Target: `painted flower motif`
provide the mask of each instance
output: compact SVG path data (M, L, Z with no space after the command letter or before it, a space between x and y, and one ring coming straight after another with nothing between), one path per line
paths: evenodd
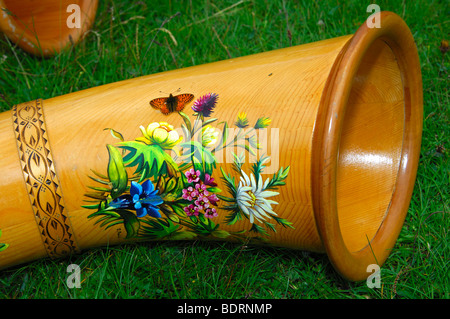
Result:
M256 129L266 128L270 125L271 121L271 119L267 117L262 117L258 119L254 127Z
M185 173L185 175L187 178L188 183L192 183L193 182L195 183L199 181L200 179L200 172L199 170L195 171L192 167L190 170Z
M204 179L204 184L208 185L209 186L217 186L217 183L215 183L214 178L213 178L208 174L206 172Z
M248 126L248 122L247 115L245 112L242 112L238 114L237 121L235 123L236 126L240 128L246 128Z
M204 216L208 218L210 218L217 217L218 215L218 214L215 208L209 208L207 209L206 210Z
M219 133L216 129L209 125L207 125L202 128L202 145L205 147L211 147L217 143L218 139Z
M192 201L198 196L198 192L191 186L190 185L187 189L183 189L182 192L182 198L187 200Z
M183 208L188 216L197 216L201 213L204 213L205 217L211 218L217 216L216 209L210 206L218 206L219 199L217 195L208 191L208 186L215 186L217 185L212 177L208 174L204 174L204 181L200 180L200 171L195 171L192 169L185 173L189 181L197 180L197 182L194 182L194 186L190 186L182 190L182 198L191 201L189 205Z
M131 182L130 193L138 217L143 217L147 215L147 214L153 217L160 218L161 215L157 206L163 203L163 201L159 195L157 195L158 190L155 190L153 185L150 180L146 180L142 185L138 183L133 181Z
M196 206L200 210L209 208L210 204L208 198L204 196L202 197L200 197L194 202Z
M249 217L251 223L255 223L255 219L258 221L265 220L266 217L271 217L267 214L277 215L272 209L271 205L279 204L276 202L267 198L280 194L277 192L265 190L269 181L268 178L264 184L260 174L257 183L253 174L248 177L245 172L241 171L242 176L238 188L237 187L236 199L239 209Z
M184 211L185 211L187 216L198 216L199 212L199 207L198 207L193 204L188 205L190 206L184 207Z
M197 183L195 186L195 190L197 191L198 197L198 198L202 198L202 197L210 195L206 188L206 185L202 183Z
M182 139L172 125L171 125L166 122L154 122L150 124L146 129L142 126L140 126L140 129L143 135L143 136L136 139L137 141L141 141L149 145L153 144L158 145L162 148L167 150L171 149L177 145Z
M213 205L216 206L218 206L217 203L219 200L219 199L216 194L212 194L207 197L209 202Z
M194 112L202 117L209 117L213 111L214 108L218 100L218 94L213 93L209 93L205 95L204 95L196 100L193 105L192 108Z
M119 209L132 209L136 210L137 217L143 217L147 215L147 214L153 217L160 218L161 215L157 206L163 203L162 198L157 194L158 190L155 190L153 185L150 180L146 180L142 185L136 182L132 181L130 188L130 193L119 197L113 200L110 204L110 206Z

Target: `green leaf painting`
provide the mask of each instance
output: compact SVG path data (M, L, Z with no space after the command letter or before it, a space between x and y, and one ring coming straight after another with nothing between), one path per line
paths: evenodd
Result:
M5 250L9 247L9 245L5 243L0 243L0 252L1 252ZM0 228L0 237L2 236L2 232Z
M154 240L163 238L172 240L193 239L198 237L252 239L263 239L277 231L277 227L293 228L292 223L278 216L275 198L279 193L279 189L285 185L289 172L289 167L281 168L269 178L263 178L266 163L271 160L269 156L260 156L247 172L243 170L245 157L243 153L237 154L233 153L233 174L225 172L222 167L218 168L216 154L227 147L241 150L255 157L259 148L256 131L269 127L271 120L266 117L256 119L254 127L249 127L250 122L245 113L239 113L236 122L231 125L211 117L218 100L218 94L209 93L204 95L195 101L192 107L194 120L184 112L178 112L182 119L181 129L183 136L168 122L153 122L146 127L140 126L141 136L129 141L119 132L111 128L106 128L117 141L116 145L106 144L109 156L105 174L94 171L88 177L98 185L90 185L85 195L86 204L81 207L94 211L87 217L94 220L94 224L105 229L118 225L123 226L127 238ZM222 227L239 223L242 227L237 231L232 232ZM223 189L217 182L222 180ZM236 134L230 133L231 128Z
M112 186L111 195L114 199L121 194L126 190L128 181L128 176L123 163L122 157L118 149L111 145L106 145L109 153L109 161L107 170L108 172L108 176Z

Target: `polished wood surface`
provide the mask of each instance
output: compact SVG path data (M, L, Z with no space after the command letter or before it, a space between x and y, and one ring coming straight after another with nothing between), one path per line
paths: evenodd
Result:
M370 28L365 24L360 27L334 66L329 78L320 106L315 130L312 168L313 192L314 212L320 234L330 260L342 275L354 280L367 276L367 265L372 264L382 265L390 253L401 230L413 190L420 152L423 115L423 101L420 65L414 40L404 21L391 12L381 12L381 28ZM366 117L366 121L352 118L353 115Z
M130 141L142 135L139 127L154 122L168 122L177 129L184 121L176 112L166 116L149 105L149 101L180 88L182 92L194 94L196 98L211 92L219 94L219 100L212 117L234 124L239 113L244 112L252 123L264 115L271 119L270 129L279 136L279 143L271 145L272 161L263 175L264 179L273 175L281 167L290 167L286 183L276 196L274 209L278 215L292 223L292 227L279 227L268 239L267 244L327 253L338 271L349 280L362 280L369 275L366 270L369 264L384 262L396 240L407 211L414 184L420 146L422 118L422 92L419 64L412 36L403 21L393 13L382 13L381 29L370 29L364 24L356 34L254 55L141 77L84 90L42 101L45 124L54 165L64 200L64 206L76 244L81 250L97 246L127 242L122 224L104 230L87 217L93 212L82 208L88 185L93 185L89 175L92 170L103 172L108 161L107 145L117 142L104 128L114 128ZM0 113L0 143L5 151L0 154L0 164L5 177L0 182L0 196L0 242L8 243L9 247L0 253L0 267L5 267L47 256L30 202L18 153L11 112ZM239 223L226 225L224 211L215 220L225 231L239 231ZM233 174L233 166L224 156L217 164L225 174ZM219 188L227 189L218 174L216 180ZM252 165L248 158L243 167L249 170ZM193 112L190 103L185 112L190 116Z
M86 32L90 28L94 21L98 3L98 0L60 0L56 1L10 0L0 0L0 31L7 35L9 39L26 51L35 55L47 57L51 56L70 45L75 44L80 41ZM68 9L69 5L77 5L80 10L79 20L80 24L79 27L73 27L67 25L67 20L74 21L70 16L76 11L70 8Z

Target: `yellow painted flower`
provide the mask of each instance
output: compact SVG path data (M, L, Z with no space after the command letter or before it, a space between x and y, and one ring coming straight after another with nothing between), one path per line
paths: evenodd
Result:
M182 139L172 125L171 125L166 122L154 122L149 124L146 130L143 126L139 126L143 135L143 136L136 139L149 145L154 144L158 145L164 149L171 149L179 143Z
M240 128L244 128L248 126L248 122L247 115L245 112L242 112L238 114L237 120L235 124L236 126Z
M262 117L258 119L254 127L256 129L267 128L271 123L271 119L267 117Z
M205 147L210 147L217 143L219 133L216 129L209 125L206 125L206 126L202 128L202 145Z

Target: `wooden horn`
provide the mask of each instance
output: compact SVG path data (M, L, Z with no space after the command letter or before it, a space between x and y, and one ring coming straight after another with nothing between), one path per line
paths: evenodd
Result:
M240 241L326 253L337 271L348 280L364 280L369 274L368 265L384 263L396 241L407 212L416 177L422 134L422 85L418 55L412 35L404 21L392 12L381 12L381 28L370 28L365 22L355 34L268 52L126 80L44 100L37 100L15 105L12 110L0 114L0 161L2 176L0 183L0 264L3 268L45 257L57 258L92 247L146 240L169 240L210 239ZM160 92L174 92L170 96Z
M59 52L70 45L78 43L83 37L86 32L90 28L94 21L98 4L98 0L60 0L56 1L12 0L0 0L0 31L4 33L9 39L28 53L39 56L49 57Z

